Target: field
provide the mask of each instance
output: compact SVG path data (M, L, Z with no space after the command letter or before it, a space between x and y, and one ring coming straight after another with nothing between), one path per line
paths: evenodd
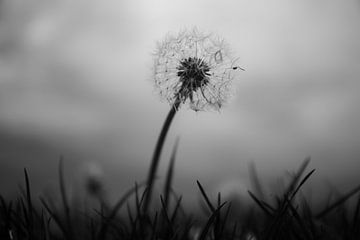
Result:
M311 159L306 159L296 172L292 175L292 179L282 193L275 196L270 200L266 199L262 191L263 187L255 169L252 173L253 184L257 188L247 192L254 202L253 207L246 209L238 209L229 201L223 201L220 192L217 199L209 199L204 186L198 181L197 184L203 200L199 212L189 213L182 205L182 198L172 187L173 163L175 159L174 154L165 181L164 191L154 201L149 209L144 212L144 202L146 198L147 191L144 183L140 183L129 189L115 204L110 205L104 202L101 196L101 185L94 180L89 182L87 189L92 196L98 199L98 207L91 207L80 204L72 204L68 199L62 160L59 165L59 188L61 199L54 199L50 197L36 197L31 195L31 181L28 171L24 169L24 187L17 198L11 200L0 197L0 219L1 239L67 239L71 240L80 239L191 239L195 240L214 239L244 239L248 240L263 239L359 239L360 222L359 218L360 196L357 196L356 205L347 205L347 200L356 194L360 187L355 188L348 193L329 198L321 209L313 209L302 193L301 189L315 173L315 169L308 171L306 169Z

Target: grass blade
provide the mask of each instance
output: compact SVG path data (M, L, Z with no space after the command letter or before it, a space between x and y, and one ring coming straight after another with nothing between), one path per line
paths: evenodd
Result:
M209 230L211 226L214 222L217 217L218 213L221 209L227 202L225 202L222 204L216 209L213 212L206 223L198 239L199 240L205 240L207 236Z
M288 196L292 193L300 178L310 162L311 158L309 157L305 159L297 172L294 177L292 182L290 184L288 188L285 192L286 196Z
M313 239L313 237L311 237L311 231L307 228L305 223L303 219L301 217L298 212L295 208L290 201L288 201L288 205L291 212L295 219L298 223L300 227L303 231L301 232L307 237L304 239Z
M152 234L150 239L153 240L157 239L156 238L157 228L158 217L158 213L156 211L155 215L152 225Z
M356 234L358 231L359 224L359 220L360 204L360 194L359 194L357 202L356 207L353 218L353 230Z
M60 156L58 173L59 175L59 183L61 196L64 209L65 213L66 222L67 230L68 228L70 238L68 239L72 239L74 235L73 228L72 230L72 225L70 213L70 207L68 201L65 184L64 178L63 163L63 156Z
M339 206L360 190L360 185L359 185L353 189L343 196L339 198L339 199L329 206L316 215L317 220L318 219L323 217L327 214L334 209Z
M314 169L310 171L303 179L293 193L290 199L290 201L294 198L297 193L303 185L308 179L315 171L315 169Z
M215 211L215 208L211 203L204 189L198 180L197 179L197 184L199 188L201 193L205 200L212 213Z
M169 167L167 173L164 190L164 197L165 209L168 209L170 194L172 183L174 169L174 165L179 142L179 137L177 137L173 149L170 161Z
M33 210L33 206L31 198L30 182L29 179L27 172L25 167L24 169L25 180L26 186L26 194L27 206L27 210L28 222L27 227L29 234L30 239L33 239L33 232L34 224L33 226L34 219Z
M71 238L71 236L67 236L70 234L66 231L66 228L56 213L52 210L51 209L43 198L40 198L40 200L43 205L52 218L56 223L60 229L67 238Z
M259 179L255 164L252 160L249 164L249 172L251 183L252 184L255 191L255 192L260 199L264 199L264 194L262 186L261 182L260 184L260 179Z
M98 239L105 239L107 231L107 229L110 223L114 218L119 210L126 202L128 198L132 195L133 195L136 190L136 187L134 187L125 192L125 193L115 205L107 217L102 223L99 233L99 235ZM143 186L144 184L145 183L141 183L140 186Z
M261 201L249 190L248 189L248 193L250 196L257 204L265 213L266 215L271 216L272 216L272 215L267 208L263 205L262 201Z
M170 238L168 237L171 236L172 236L174 231L173 228L172 223L169 217L165 204L164 200L162 196L160 196L160 198L162 206L162 212L168 226L166 233L166 239Z

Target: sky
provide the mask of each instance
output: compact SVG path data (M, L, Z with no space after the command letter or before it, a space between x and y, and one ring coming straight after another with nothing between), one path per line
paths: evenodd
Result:
M239 65L245 69L235 81L236 95L218 112L195 112L183 106L177 114L169 132L160 163L160 187L176 137L181 137L175 167L174 188L190 198L198 195L196 179L213 192L223 189L249 187L248 163L254 162L264 182L278 178L297 168L306 157L311 156L310 169L317 169L311 180L312 187L333 185L343 192L359 184L360 124L360 81L360 2L356 0L287 1L283 0L267 1L261 0L192 1L188 0L88 1L2 0L0 4L0 189L2 194L11 196L23 181L23 167L27 168L35 191L40 193L57 189L57 171L60 155L64 156L64 166L71 191L81 188L83 179L94 166L102 173L110 196L115 199L135 183L145 179L157 137L170 106L156 94L152 77L153 55L157 41L161 41L167 34L194 27L223 37L237 56Z

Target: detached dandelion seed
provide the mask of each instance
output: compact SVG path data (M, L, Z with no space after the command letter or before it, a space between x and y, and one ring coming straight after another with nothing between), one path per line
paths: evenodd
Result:
M153 185L161 152L166 135L175 114L181 105L188 105L192 110L197 111L212 109L219 110L228 99L231 94L231 84L237 71L243 69L236 65L236 59L232 58L225 42L221 39L210 34L204 34L194 28L191 30L184 30L175 36L170 34L166 36L164 40L158 43L154 60L154 74L155 86L162 98L168 101L171 107L160 134L155 149L147 180L147 192L143 208L145 214L151 200Z

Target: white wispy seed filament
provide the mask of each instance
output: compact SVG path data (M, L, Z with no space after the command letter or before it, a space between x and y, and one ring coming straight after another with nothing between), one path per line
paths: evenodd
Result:
M231 57L228 48L223 40L210 34L205 34L200 32L195 28L191 30L185 30L176 35L169 34L162 42L158 43L154 60L154 73L155 85L161 97L167 100L172 107L178 101L196 111L211 109L219 110L231 95L232 89L231 83L236 75L237 70L243 69L235 65L235 59Z

